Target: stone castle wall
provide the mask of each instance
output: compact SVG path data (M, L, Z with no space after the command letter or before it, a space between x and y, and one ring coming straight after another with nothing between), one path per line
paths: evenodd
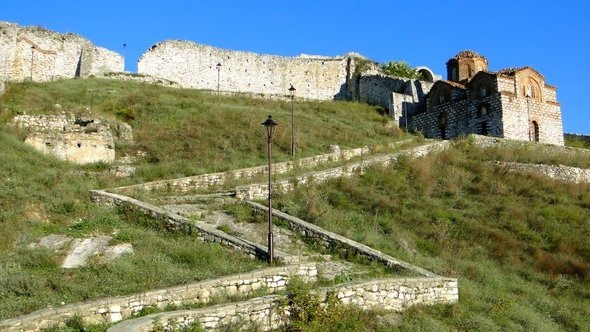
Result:
M138 61L138 74L149 75L177 82L182 87L217 91L219 81L219 91L282 96L288 95L291 83L296 89L296 97L321 100L342 99L346 97L347 69L350 65L347 57L283 57L271 55L261 55L256 53L225 50L188 41L168 40L152 46ZM218 70L217 64L221 64Z
M124 60L122 56L114 52L101 47L94 46L90 41L78 35L70 33L61 34L38 27L21 27L15 24L6 22L0 22L0 81L50 81L55 79L81 77L112 72L124 72Z

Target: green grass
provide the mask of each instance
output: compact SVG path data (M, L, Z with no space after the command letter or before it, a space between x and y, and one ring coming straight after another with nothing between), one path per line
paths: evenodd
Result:
M403 160L388 168L372 168L359 178L334 180L277 197L275 206L305 220L446 276L459 278L460 302L451 306L417 307L403 314L400 323L394 330L491 330L586 330L590 329L590 248L590 185L565 183L539 176L508 173L500 167L487 166L484 162L494 158L499 154L518 155L522 148L485 149L475 148L468 140L457 142L453 148L437 155L413 160ZM529 151L531 159L544 160L553 157L542 151Z
M43 114L55 112L54 105L60 104L63 110L86 116L96 114L108 119L128 122L133 127L136 143L131 145L116 142L117 153L135 155L137 151L145 152L145 157L140 158L134 182L143 182L152 180L179 177L261 165L266 163L266 145L261 124L270 113L279 124L273 146L273 160L278 161L290 160L291 138L291 103L287 100L282 101L252 98L244 96L222 96L218 99L216 95L201 91L160 87L154 85L93 78L57 81L50 83L27 83L10 84L8 92L0 98L0 120L7 122L16 114ZM355 148L364 145L382 143L402 136L401 131L386 127L387 119L380 109L359 103L337 102L298 101L295 107L298 157L327 153L330 145L337 144L344 148ZM92 94L92 114L88 111Z
M590 136L588 135L584 135L566 134L565 137L565 145L569 147L579 148L584 149L590 149Z
M113 187L156 179L177 177L266 164L266 142L263 138L261 122L270 114L280 123L274 146L274 160L290 161L290 104L285 101L273 101L242 96L219 97L201 91L165 88L146 84L93 78L56 81L49 83L13 83L0 98L0 153L3 159L0 168L0 319L11 317L51 305L143 291L252 269L265 265L215 245L203 244L189 236L166 234L137 218L99 207L90 201L89 190ZM139 150L147 153L137 161L137 174L130 179L117 179L108 173L108 164L99 164L82 166L70 164L36 152L22 142L27 132L15 129L8 123L18 114L49 114L61 112L57 104L65 111L82 116L100 116L110 123L126 121L134 128L135 144L117 143L117 153L135 155ZM309 156L327 151L330 144L352 147L387 142L400 136L400 132L385 128L386 119L376 108L357 103L317 102L298 102L296 107L298 128L299 156ZM108 264L93 260L87 268L68 270L59 268L63 256L39 249L29 249L29 244L48 234L62 234L80 238L98 235L113 235L112 244L127 242L133 244L135 253ZM92 113L89 108L92 94Z
M117 153L135 155L139 150L147 153L137 161L137 174L128 180L113 179L104 164L75 166L38 153L21 143L25 133L4 124L0 139L0 293L0 318L12 317L42 307L155 288L251 269L263 265L217 246L200 243L189 236L162 233L136 219L93 205L87 190L266 164L266 144L259 125L270 113L280 123L273 151L274 161L290 161L290 102L235 96L217 96L203 92L102 79L10 84L8 93L0 97L0 123L8 123L15 114L55 114L57 103L66 111L87 116L92 89L93 112L110 121L126 121L134 128L135 144L117 143ZM516 174L484 162L495 160L569 165L590 168L589 154L556 152L533 143L479 150L465 139L446 152L416 160L402 160L387 169L373 168L356 179L339 179L277 195L276 206L289 213L440 274L460 279L460 302L454 306L414 307L383 330L589 330L590 302L590 241L590 189L588 184L569 184L530 174ZM391 142L404 136L398 131L386 128L387 118L376 108L357 103L296 101L298 157L325 153L332 143L348 148ZM113 243L132 242L136 252L109 264L93 261L86 269L66 270L59 268L59 256L43 250L29 249L28 244L47 234L64 234L72 236L113 235ZM351 312L341 317L359 317L357 321L374 322L380 314ZM368 329L381 330L380 326L367 323ZM341 322L357 330L356 322Z

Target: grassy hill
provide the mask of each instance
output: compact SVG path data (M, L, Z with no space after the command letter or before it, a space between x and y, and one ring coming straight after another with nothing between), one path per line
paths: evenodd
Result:
M266 145L260 124L269 113L280 123L273 151L275 161L290 160L290 101L268 100L243 96L217 96L212 93L101 79L88 79L38 83L11 84L7 93L0 98L0 151L2 155L0 193L0 318L10 317L52 304L140 291L254 268L263 265L217 246L201 244L184 235L164 234L138 219L92 205L87 190L266 164ZM485 162L498 160L558 164L590 168L590 155L555 152L532 145L482 149L465 140L458 141L450 151L412 161L405 160L385 169L373 169L359 178L334 180L321 186L301 187L294 193L278 195L277 204L282 210L443 275L459 278L460 302L452 306L413 308L401 316L397 330L588 330L590 313L590 189L588 184L568 184L531 174L516 174ZM57 104L65 111L87 116L100 116L113 122L126 121L134 128L135 144L116 143L118 156L139 154L136 175L127 179L113 179L104 164L76 166L37 153L21 142L25 134L6 124L17 114L43 114L61 111ZM379 109L359 103L295 101L298 157L325 153L333 143L345 148L387 143L407 136L390 127ZM136 253L110 265L94 261L86 268L65 271L58 267L58 257L47 251L27 247L34 240L51 233L79 237L103 234L114 236L114 242L132 242ZM370 314L358 313L360 321L371 321ZM146 267L151 271L169 271L145 275Z
M14 316L51 305L163 287L261 267L264 262L250 260L216 245L202 244L188 236L174 235L162 236L161 230L149 228L134 216L120 215L113 211L96 207L90 200L89 190L165 178L170 178L266 164L266 143L260 123L271 113L279 124L273 156L276 161L290 159L290 103L237 96L217 96L204 92L166 88L133 82L99 79L57 81L50 83L26 83L11 84L7 93L0 98L0 117L2 125L0 136L0 176L0 319ZM137 173L129 179L115 179L108 171L108 165L98 164L83 166L69 164L37 152L22 142L26 132L11 127L10 120L17 114L42 114L55 113L63 111L83 116L99 116L111 122L126 121L133 127L136 143L123 145L116 141L117 156L126 154L136 156L139 150L146 155L137 159ZM305 102L296 105L299 157L327 152L330 144L337 143L344 147L354 147L388 141L403 134L385 126L387 120L373 107L357 103ZM113 235L112 243L131 242L136 252L108 267L97 261L82 269L62 270L59 266L59 257L47 250L30 249L29 244L48 234L63 234L79 238L97 235Z
M388 168L375 168L355 179L344 178L305 188L283 195L276 200L278 208L325 228L445 276L459 278L460 300L457 305L415 308L403 313L397 331L511 331L515 330L538 331L585 331L590 329L590 202L590 185L565 183L534 174L520 174L509 172L502 166L488 163L497 160L546 162L556 161L590 167L590 154L568 156L537 149L532 145L485 149L474 146L468 139L455 142L454 147L439 154L409 161L403 160Z

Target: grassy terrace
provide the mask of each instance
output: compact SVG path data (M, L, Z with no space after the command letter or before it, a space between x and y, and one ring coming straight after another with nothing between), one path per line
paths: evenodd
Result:
M0 97L0 120L3 128L0 134L1 174L0 196L0 319L11 317L44 307L180 284L253 269L264 266L264 262L254 261L215 245L201 243L188 236L164 233L160 230L151 228L145 220L97 207L90 201L89 190L261 165L266 163L266 143L262 136L261 122L270 114L280 123L274 148L275 161L290 160L290 135L287 124L290 117L290 104L285 101L274 101L236 96L217 96L204 92L167 88L137 83L100 79L58 81L50 83L29 83L11 84L7 93ZM134 128L135 144L127 145L116 142L118 156L125 154L135 156L139 150L146 153L136 161L137 174L129 179L117 179L107 173L108 165L100 164L84 166L72 165L38 153L21 142L27 134L8 125L13 116L20 114L49 114L61 112L54 105L59 104L64 111L83 116L99 116L110 121L126 121ZM401 132L385 128L386 119L375 108L356 103L316 102L297 102L297 111L299 156L308 156L326 152L330 143L349 148L389 141L401 136ZM66 270L59 267L63 255L40 249L30 249L28 245L48 234L62 234L80 238L99 235L112 235L111 245L124 242L133 244L135 253L108 264L93 260L86 268ZM92 112L88 109L92 95Z
M325 228L445 276L459 278L460 302L452 306L414 308L402 314L399 324L388 330L437 331L467 331L476 330L495 331L518 330L543 331L584 331L590 329L590 223L590 185L552 181L542 176L518 174L484 163L490 160L531 161L548 164L557 159L563 164L589 165L590 153L567 156L525 145L513 147L484 149L473 146L468 139L456 142L453 148L440 154L409 161L403 160L388 168L374 168L358 178L334 180L278 197L276 203L278 208Z
M264 165L266 161L266 144L259 124L270 114L280 123L273 151L274 162L290 161L290 101L268 100L237 96L219 96L204 92L93 78L85 80L66 80L43 84L31 83L11 84L8 92L0 98L0 155L0 319L14 316L43 307L185 283L260 267L265 265L214 245L203 244L186 235L170 234L151 228L145 220L96 207L90 200L88 190ZM453 306L412 308L395 321L383 325L380 312L341 311L304 323L306 330L375 330L399 331L465 330L589 330L590 302L590 189L588 184L568 184L533 175L515 174L485 162L494 160L567 165L590 168L590 154L557 152L534 145L481 149L472 145L469 140L460 140L448 151L413 161L403 160L385 169L373 168L361 177L302 187L292 193L278 193L275 207L325 228L445 276L460 278L460 302ZM6 125L14 115L56 113L55 103L67 111L83 116L100 116L110 121L126 121L134 128L135 144L116 143L117 155L137 156L137 174L127 179L112 178L104 164L76 166L39 154L22 143L25 133ZM380 144L411 137L387 126L387 118L376 108L357 103L296 101L298 158L327 153L329 145L338 144L344 149ZM136 253L110 263L91 261L87 268L68 270L59 268L60 258L50 251L29 248L29 244L47 234L63 234L81 238L96 235L112 235L112 243L131 242ZM573 139L566 143L588 149L588 143ZM92 95L92 113L88 110Z

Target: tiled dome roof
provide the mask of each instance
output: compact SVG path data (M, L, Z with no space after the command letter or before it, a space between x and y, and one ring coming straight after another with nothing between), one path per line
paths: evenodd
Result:
M479 58L483 59L487 64L487 59L483 56L474 51L469 50L465 50L460 52L453 58L457 60L468 58Z

